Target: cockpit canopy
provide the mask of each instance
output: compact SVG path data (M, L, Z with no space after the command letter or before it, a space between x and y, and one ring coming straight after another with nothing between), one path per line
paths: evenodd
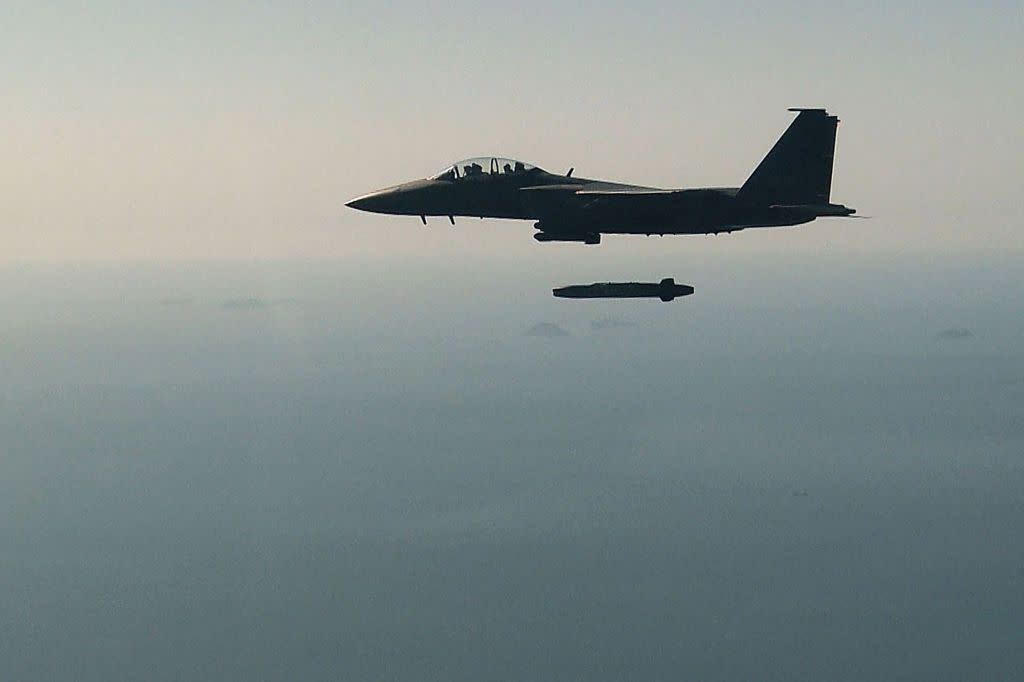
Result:
M479 157L458 162L446 168L430 179L453 181L479 175L506 175L523 174L540 170L536 167L518 160L499 157Z

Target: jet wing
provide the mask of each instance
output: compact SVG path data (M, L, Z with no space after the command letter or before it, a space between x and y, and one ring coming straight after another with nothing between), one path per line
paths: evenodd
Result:
M629 195L668 195L692 190L669 190L643 187L617 186L593 188L589 185L569 184L560 184L558 185L543 185L522 187L520 191L532 193L554 193L586 197Z
M727 190L717 188L697 189L663 189L644 187L618 186L613 185L602 187L598 182L591 185L550 185L521 188L535 206L556 210L566 210L590 213L608 211L649 211L666 210L684 205L699 206L721 201Z
M654 188L613 185L601 186L601 182L586 185L574 184L532 186L520 189L535 206L553 209L579 211L590 211L599 207L617 207L628 208L643 205L663 204L672 201L672 197L681 194L685 190L666 190Z
M630 226L636 231L642 231L646 228L654 232L679 220L681 216L712 214L732 203L736 188L663 189L594 182L540 186L523 188L526 203L540 219L536 226L545 234L588 234L592 239L603 230Z
M667 195L680 194L690 190L668 190L637 188L626 188L628 189L608 190L596 190L582 189L574 193L578 196L593 197L643 196L663 196Z

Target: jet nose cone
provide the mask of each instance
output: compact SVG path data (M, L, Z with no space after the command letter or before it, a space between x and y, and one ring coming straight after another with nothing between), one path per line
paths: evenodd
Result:
M400 186L372 192L350 201L345 205L358 210L379 213L392 213L399 212L404 202L405 194Z
M405 191L403 186L376 191L352 200L345 205L349 207L363 211L378 213L403 213L410 198L409 193Z
M350 208L365 211L374 211L375 206L374 195L371 194L356 198L346 203L345 205Z
M433 182L428 180L421 180L379 190L354 199L348 202L346 206L359 210L378 213L406 215L418 215L439 213L434 207Z

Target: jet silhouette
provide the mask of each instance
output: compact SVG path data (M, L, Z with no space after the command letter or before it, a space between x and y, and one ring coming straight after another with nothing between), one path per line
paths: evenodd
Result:
M602 234L703 234L738 231L746 228L788 226L811 222L819 217L849 217L856 210L830 201L834 151L838 119L822 109L800 109L796 118L740 188L663 189L573 177L572 170L560 176L523 162L499 157L484 157L458 162L434 176L374 192L348 202L349 207L376 213L419 216L425 225L427 216L447 216L454 225L454 216L535 220L536 241L565 241L598 244Z

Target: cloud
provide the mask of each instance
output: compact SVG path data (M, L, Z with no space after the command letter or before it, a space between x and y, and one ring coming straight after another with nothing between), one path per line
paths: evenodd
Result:
M269 300L256 297L243 297L241 298L231 299L225 300L222 304L222 308L229 310L250 310L266 308L274 306L288 306L300 304L301 299L294 297L289 297L278 299Z
M592 331L598 331L617 328L634 327L635 323L629 320L618 318L602 318L604 319L594 320L590 322L590 327Z
M553 338L566 337L572 334L557 324L548 322L539 322L525 331L525 335L548 338Z
M938 333L938 338L945 340L961 340L973 338L974 334L970 329L964 328L949 328Z
M230 299L223 302L222 307L226 309L234 310L255 309L267 307L271 304L262 299L256 298L239 298L237 299Z

